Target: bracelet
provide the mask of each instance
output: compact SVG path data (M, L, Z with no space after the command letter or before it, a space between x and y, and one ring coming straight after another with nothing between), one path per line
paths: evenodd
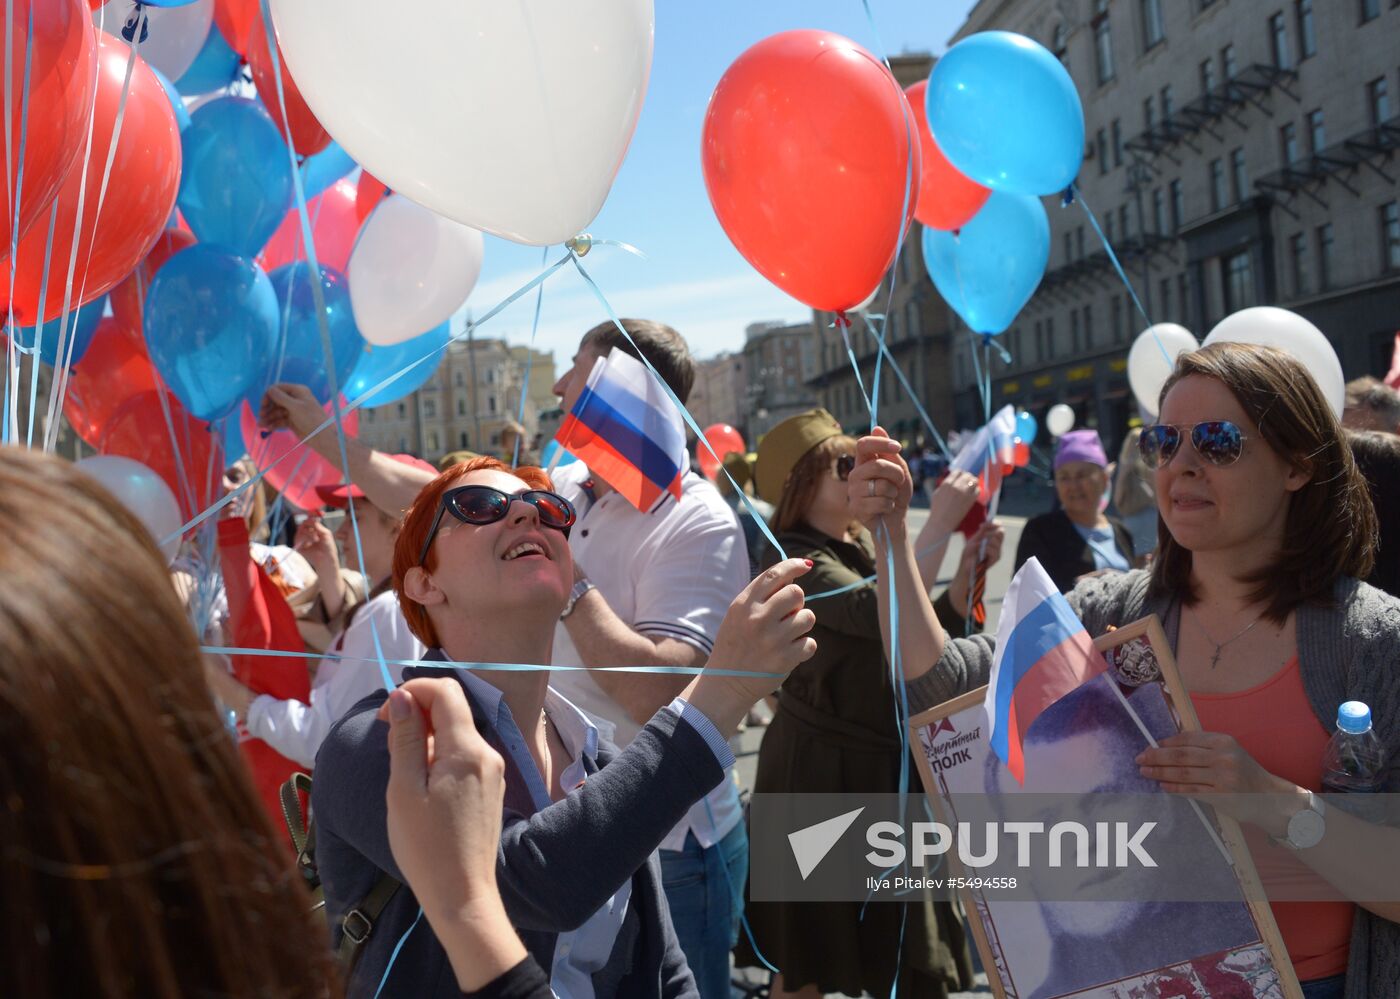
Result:
M567 603L560 615L560 620L564 620L571 614L579 600L588 592L596 588L592 582L584 577L574 583Z

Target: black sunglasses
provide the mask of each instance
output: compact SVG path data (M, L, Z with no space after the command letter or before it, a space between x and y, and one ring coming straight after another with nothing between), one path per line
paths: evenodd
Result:
M512 504L518 500L534 505L543 526L565 532L575 523L576 515L573 506L564 498L554 493L541 490L531 490L513 495L485 485L468 485L450 489L443 494L437 513L421 551L417 565L423 565L440 526L445 512L451 512L456 519L469 525L484 526L497 522L505 518Z
M1190 425L1153 425L1143 429L1138 444L1140 453L1149 466L1159 468L1168 464L1180 448L1185 432L1189 431L1189 438L1197 454L1207 463L1221 467L1234 464L1242 456L1243 444L1247 439L1238 426L1229 421L1208 421Z
M843 454L836 459L835 466L835 471L839 480L843 482L848 481L849 477L855 466L855 456L848 454Z

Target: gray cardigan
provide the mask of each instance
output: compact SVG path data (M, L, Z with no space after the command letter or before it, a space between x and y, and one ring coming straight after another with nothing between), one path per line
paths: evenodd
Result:
M1303 605L1297 612L1297 642L1302 680L1312 708L1326 730L1334 729L1338 705L1347 700L1361 700L1371 707L1375 730L1385 743L1388 763L1384 790L1400 792L1400 632L1400 601L1355 579L1344 578L1336 585L1334 606ZM1177 637L1171 599L1148 597L1149 573L1141 570L1085 580L1066 596L1091 636L1103 635L1110 626L1121 627L1154 613L1163 621L1173 648ZM1347 975L1346 999L1400 995L1400 925L1374 915L1358 906L1352 937ZM911 713L917 713L988 683L995 641L982 635L946 642L944 654L932 670L907 685Z
M724 779L724 771L702 736L672 711L660 710L624 751L600 742L596 760L583 757L590 776L582 788L536 812L522 779L468 686L464 686L478 730L506 759L505 817L497 865L498 884L509 916L534 960L549 974L557 933L577 929L626 881L632 880L632 900L607 964L592 977L598 999L700 999L672 926L654 850L693 805ZM385 791L389 773L386 724L375 717L387 695L382 690L358 703L332 730L317 756L312 802L317 824L317 858L335 945L342 915L367 895L383 870L403 881L388 845ZM456 999L461 995L445 952L425 921L407 937L383 991L385 997ZM347 997L373 997L395 946L417 917L419 905L407 885L401 887L382 913L347 984ZM443 676L442 670L413 668L405 676Z

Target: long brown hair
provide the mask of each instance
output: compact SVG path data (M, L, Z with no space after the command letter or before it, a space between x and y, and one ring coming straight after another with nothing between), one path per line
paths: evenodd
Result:
M807 451L793 467L784 485L782 494L772 519L773 528L778 532L788 531L804 521L824 478L833 475L832 465L839 454L855 452L856 441L849 436L837 435L824 440Z
M1192 375L1213 378L1227 387L1259 429L1264 442L1288 464L1311 475L1307 483L1289 496L1282 546L1272 562L1241 580L1255 585L1253 600L1267 603L1266 616L1280 623L1302 603L1330 604L1336 582L1343 576L1365 578L1372 568L1377 527L1370 497L1334 413L1306 368L1292 356L1275 348L1233 343L1217 343L1180 356L1161 393L1162 401L1177 382ZM1176 542L1160 517L1158 553L1153 565L1151 587L1155 595L1179 595L1189 607L1198 599L1191 582L1191 553Z
M0 910L1 953L9 995L169 997L215 995L308 997L339 993L324 926L314 925L309 896L262 808L205 686L196 636L186 621L160 554L141 524L97 483L57 458L6 447L0 450L0 518L7 536L0 548Z

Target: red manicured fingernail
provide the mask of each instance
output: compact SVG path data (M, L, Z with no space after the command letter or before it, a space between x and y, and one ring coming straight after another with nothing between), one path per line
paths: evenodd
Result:
M811 559L803 559L805 565L809 568L813 567L814 563Z

